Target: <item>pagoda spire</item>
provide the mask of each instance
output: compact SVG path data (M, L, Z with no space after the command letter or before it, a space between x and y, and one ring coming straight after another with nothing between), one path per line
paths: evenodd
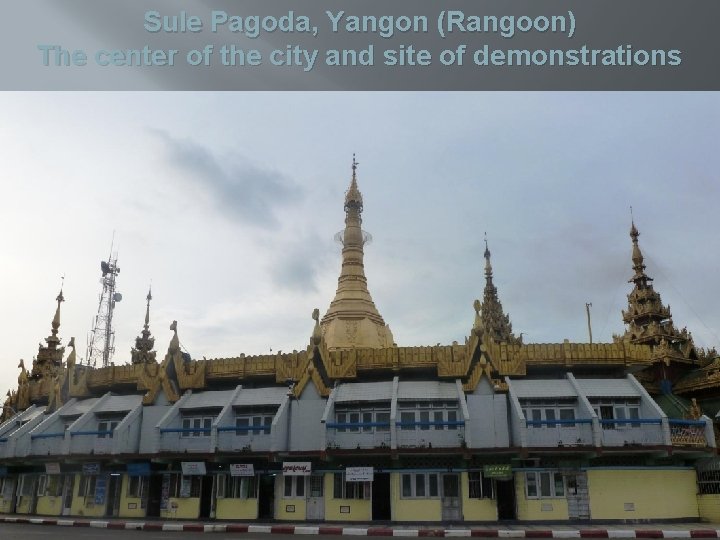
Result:
M490 334L494 341L499 342L506 342L514 344L522 344L522 338L516 338L512 332L512 327L509 316L504 313L502 305L498 297L498 293L493 281L493 274L491 262L491 254L488 246L487 235L485 235L485 249L484 253L485 263L485 283L482 306L480 311L484 330Z
M55 349L60 342L60 340L57 336L60 325L61 303L64 302L63 289L62 284L60 291L56 299L57 305L56 309L51 325L51 336L45 339L51 349Z
M358 347L374 347L378 348L392 346L393 340L390 330L379 313L368 290L366 277L364 271L364 246L372 237L361 229L362 220L363 200L357 181L357 169L359 164L353 154L351 183L345 195L344 207L345 215L345 229L336 235L336 239L342 244L342 263L336 294L327 312L320 322L327 347L331 349Z
M62 359L64 352L64 347L59 347L61 340L58 336L58 333L61 322L61 303L64 302L63 285L61 285L60 291L56 298L57 305L51 325L51 335L45 338L46 345L40 343L37 356L33 361L30 378L34 379L38 379L47 377L52 378L57 374L58 370L62 368ZM64 276L62 279L64 285Z
M150 301L152 300L151 287L146 298L147 304L143 329L140 336L136 338L135 347L131 349L131 362L134 364L152 363L156 361L156 352L152 351L155 339L151 335L149 324L150 319L149 312Z
M646 274L646 268L643 255L639 245L639 238L640 234L633 220L631 222L630 235L632 242L632 266L634 274L628 282L634 284L633 290L628 296L628 309L622 312L623 320L628 326L623 337L632 343L649 345L655 348L655 357L660 353L667 364L671 360L690 361L690 356L694 348L690 334L684 329L680 331L675 327L669 306L663 305L660 294L654 290L652 283L653 279Z

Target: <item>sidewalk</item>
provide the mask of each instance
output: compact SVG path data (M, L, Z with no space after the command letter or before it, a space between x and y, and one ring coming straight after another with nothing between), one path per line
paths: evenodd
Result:
M344 525L340 524L309 525L305 524L278 524L218 523L109 519L92 519L30 516L23 517L0 515L0 523L26 523L30 524L154 531L177 531L239 533L254 533L316 535L379 536L414 537L473 537L496 538L616 538L627 539L686 538L720 538L720 524L695 523L629 524L544 524L534 523L507 525L497 524L464 526L410 525L373 526L369 524Z

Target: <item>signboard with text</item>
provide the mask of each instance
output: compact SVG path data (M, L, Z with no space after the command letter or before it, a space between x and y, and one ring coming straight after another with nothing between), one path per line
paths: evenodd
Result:
M206 475L206 467L204 462L181 462L182 473L184 476L201 475Z
M345 470L345 478L346 482L369 482L373 481L374 477L374 471L373 467L347 467Z
M45 468L46 474L53 475L57 475L61 474L60 465L58 462L49 462L45 464Z
M492 465L483 465L483 475L487 478L510 478L512 474L511 464L494 464Z
M100 464L96 462L92 463L84 463L82 466L82 473L87 476L92 475L100 475Z
M254 476L254 468L253 464L230 464L230 470L231 476Z
M283 462L283 466L282 471L284 476L305 476L311 474L311 462Z

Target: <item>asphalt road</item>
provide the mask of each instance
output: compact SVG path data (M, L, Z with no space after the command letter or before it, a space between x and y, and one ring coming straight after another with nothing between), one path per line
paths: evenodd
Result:
M0 540L89 540L93 539L106 540L173 540L177 539L194 540L202 539L209 540L299 540L297 535L238 533L221 533L144 531L61 526L24 524L0 523ZM322 535L323 540L347 540L347 537L332 535Z

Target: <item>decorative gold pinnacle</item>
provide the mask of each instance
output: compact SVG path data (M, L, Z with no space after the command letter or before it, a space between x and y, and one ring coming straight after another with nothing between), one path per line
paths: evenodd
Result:
M64 347L59 347L61 340L58 336L58 333L61 322L61 303L65 301L63 293L64 277L63 275L60 291L56 299L57 305L51 325L51 335L45 339L47 346L39 345L38 353L36 357L33 361L30 378L35 380L45 378L53 378L62 367L62 360L64 352Z
M146 298L147 302L146 307L146 311L143 329L140 336L136 338L135 347L131 349L131 361L133 364L154 363L156 360L156 352L152 351L155 339L151 335L149 327L149 310L150 302L152 299L151 288L150 288Z
M628 296L628 309L622 312L623 320L628 326L623 337L632 343L654 346L654 355L667 364L670 360L683 361L688 361L694 347L691 336L686 330L678 331L674 324L669 306L664 306L659 293L655 291L651 283L653 279L646 274L644 260L638 239L640 234L633 220L631 222L630 236L632 241L632 259L634 275L628 282L634 283L634 288Z
M487 235L485 235L485 249L484 253L485 263L485 277L486 281L483 296L483 300L480 314L484 331L488 332L495 342L506 342L514 344L521 344L523 339L513 336L509 315L504 314L502 305L498 297L498 293L493 281L492 265L490 259L491 254L488 246Z
M364 246L367 236L361 229L362 220L363 200L357 184L357 169L358 163L353 154L351 183L345 197L344 209L346 214L344 231L338 234L342 243L342 264L336 294L320 324L328 349L359 347L383 347L392 346L393 340L390 330L379 313L367 288L367 281L364 271Z

